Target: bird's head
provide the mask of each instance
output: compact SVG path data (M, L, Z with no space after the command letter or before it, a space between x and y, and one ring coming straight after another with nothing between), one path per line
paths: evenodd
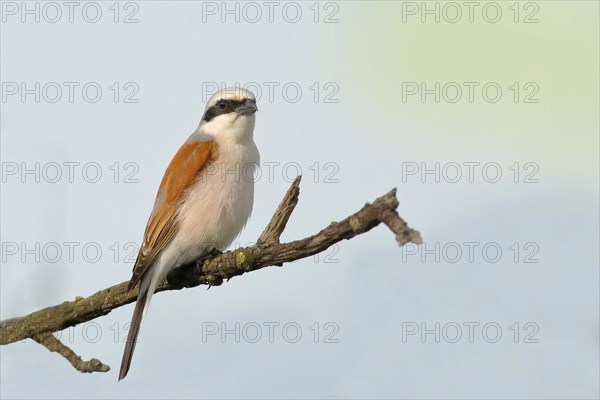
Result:
M208 101L199 127L203 132L216 137L227 137L236 141L241 141L252 138L253 131L255 123L255 114L258 109L256 105L256 100L254 94L246 89L238 88L227 88L219 91L212 95Z

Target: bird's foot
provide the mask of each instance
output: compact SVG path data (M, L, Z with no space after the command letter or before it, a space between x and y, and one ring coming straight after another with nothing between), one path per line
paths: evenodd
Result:
M210 258L215 257L219 255L223 254L223 252L215 248L213 248L213 249L209 251L205 257L206 258Z
M201 257L196 261L196 265L198 272L202 272L202 268L204 264L205 261L209 259L217 256L223 254L223 252L217 249L213 249Z

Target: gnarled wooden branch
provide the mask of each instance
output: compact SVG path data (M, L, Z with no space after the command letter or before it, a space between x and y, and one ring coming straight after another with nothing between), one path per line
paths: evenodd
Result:
M183 266L172 271L159 285L157 292L193 287L200 285L219 285L235 276L270 266L279 266L285 263L308 257L326 250L335 243L363 234L383 222L394 234L398 243L401 247L409 242L420 244L421 238L419 232L410 228L397 212L398 202L395 189L365 206L357 212L341 221L331 223L318 233L303 239L287 243L280 243L279 239L298 201L300 176L292 184L268 225L254 246L242 248L209 257L200 262ZM62 355L80 372L108 371L110 368L96 359L85 362L71 350L54 337L51 333L89 321L109 313L114 309L135 301L139 290L127 291L127 281L97 292L86 298L80 298L36 311L25 316L0 322L0 346L29 338Z
M57 352L71 363L74 368L83 373L100 372L106 372L110 370L110 367L104 364L99 360L94 358L88 361L84 361L72 350L61 342L49 332L42 332L44 333L37 334L32 337L33 340L42 345L52 352Z

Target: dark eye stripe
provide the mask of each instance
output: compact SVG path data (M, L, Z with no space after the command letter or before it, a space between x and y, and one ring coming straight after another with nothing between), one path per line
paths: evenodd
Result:
M240 100L224 100L228 106L224 110L219 107L219 100L212 106L207 109L203 117L203 121L208 122L214 118L220 115L229 113L234 111L238 107L246 103L246 99Z

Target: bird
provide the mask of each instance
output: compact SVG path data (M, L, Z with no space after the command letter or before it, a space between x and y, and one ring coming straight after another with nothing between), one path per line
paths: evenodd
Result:
M233 241L245 226L252 212L254 197L254 173L260 162L260 155L253 137L257 108L255 95L248 90L237 87L222 89L214 93L207 102L200 124L179 149L169 164L160 183L128 287L130 291L139 283L140 288L130 325L119 374L119 381L126 377L129 370L141 323L146 314L153 294L162 279L174 268L198 260L214 251L224 251Z

